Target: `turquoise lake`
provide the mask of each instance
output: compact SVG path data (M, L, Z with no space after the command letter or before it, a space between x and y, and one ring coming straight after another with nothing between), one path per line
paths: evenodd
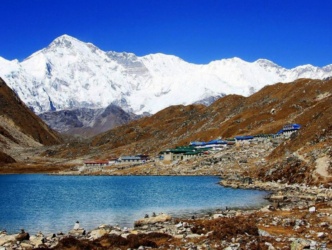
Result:
M32 174L34 175L0 175L0 230L5 229L10 233L17 233L22 227L31 234L41 231L45 233L56 233L61 231L65 233L72 229L74 224L78 219L80 226L88 230L95 228L102 224L118 225L122 227L132 227L135 220L142 218L147 214L164 212L177 217L198 215L229 207L249 208L262 206L268 203L264 198L268 192L253 190L247 190L224 188L218 184L220 178L211 176L61 176Z

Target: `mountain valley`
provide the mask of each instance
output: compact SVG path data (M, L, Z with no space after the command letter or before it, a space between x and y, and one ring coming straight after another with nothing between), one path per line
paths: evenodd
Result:
M318 181L329 184L330 178L311 178L320 159L326 159L326 171L330 171L331 167L332 97L332 79L320 80L300 79L290 83L280 83L268 86L248 97L236 95L230 95L222 97L209 106L200 104L171 106L153 115L135 120L90 138L84 139L80 137L64 136L61 140L55 131L51 132L53 141L42 141L35 139L31 142L31 137L24 142L18 141L18 136L6 130L0 134L2 142L12 137L10 144L2 143L2 152L14 159L17 163L3 163L2 172L36 172L68 170L74 167L82 166L84 161L95 159L105 160L126 155L148 154L153 159L164 149L188 145L192 141L207 141L218 138L230 138L241 135L275 134L286 124L294 123L301 124L302 128L296 135L287 141L278 143L264 154L260 153L249 162L248 166L256 171L246 171L247 175L263 180L272 180L280 176L267 174L272 169L280 169L275 173L281 173L285 176L291 173L286 159L294 156L299 166L307 166L307 177L295 180L310 183ZM118 172L118 174L142 174L147 173L143 165L135 168ZM222 170L216 165L214 174L231 171L238 167L236 160L233 165L229 165L229 170ZM179 167L178 174L186 172L185 167ZM147 164L146 169L156 169L153 164ZM7 119L7 112L0 117L2 121ZM168 169L176 175L171 163ZM199 168L194 172L205 174ZM207 167L196 162L203 170ZM198 161L206 162L206 156ZM260 162L260 166L257 170L256 162ZM192 164L187 165L183 164L191 169ZM40 121L43 127L48 127ZM41 139L41 134L36 137ZM210 154L209 158L215 157Z

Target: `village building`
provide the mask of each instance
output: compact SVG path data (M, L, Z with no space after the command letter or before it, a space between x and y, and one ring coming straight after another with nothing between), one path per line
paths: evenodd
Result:
M116 164L118 162L118 158L112 158L108 160L108 164L111 165Z
M149 160L149 156L147 155L137 155L133 156L122 156L118 159L119 163L144 163Z
M166 150L161 152L160 154L162 154L165 161L172 161L185 160L190 159L195 157L200 156L206 152L208 148L204 148L198 149L192 146L180 146L173 149L168 149Z
M301 125L297 124L287 124L286 126L285 124L281 130L277 132L277 135L281 135L287 138L288 138L294 133L298 131L301 127Z
M107 160L88 160L90 161L85 161L84 164L85 168L86 167L94 168L107 166L109 165L109 161Z
M109 166L109 161L107 160L87 160L89 161L85 161L83 167L80 168L82 172L83 171L102 171L104 167Z
M238 146L248 145L253 141L254 137L255 136L246 135L244 136L236 136L234 137L235 141L235 144Z

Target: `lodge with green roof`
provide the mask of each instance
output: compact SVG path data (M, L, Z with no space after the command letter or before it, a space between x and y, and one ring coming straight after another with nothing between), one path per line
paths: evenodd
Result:
M210 148L198 149L192 146L179 146L177 147L172 149L168 149L161 152L159 153L162 155L163 155L164 160L168 161L185 160L193 158L197 156L200 156Z

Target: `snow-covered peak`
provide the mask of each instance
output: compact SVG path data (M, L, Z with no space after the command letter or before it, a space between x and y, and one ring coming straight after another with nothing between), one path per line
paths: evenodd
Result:
M280 66L269 60L265 59L259 59L254 62L255 63L264 68L270 67L281 68Z
M81 41L75 38L65 34L61 36L60 36L53 40L49 46L50 47L65 47L69 48L75 46L85 46L90 43L86 43L82 42Z
M0 75L4 74L1 72L9 72L15 70L17 70L19 67L19 61L16 59L11 61L7 60L0 56Z
M332 64L328 65L327 65L322 68L322 70L324 70L326 72L331 72L332 70Z
M218 60L211 61L208 65L216 66L217 65L235 65L233 64L241 65L239 64L247 63L246 61L242 60L243 59L236 57L232 57L234 58L229 58Z
M175 63L188 63L178 57L173 55L169 55L160 53L154 53L156 54L151 54L141 57L144 60L149 60L158 61Z
M132 53L108 51L106 52L91 43L86 43L68 35L64 35L55 39L47 47L36 52L20 63L16 60L8 61L0 57L0 75L19 95L24 102L38 113L56 109L59 110L77 108L103 108L112 103L120 106L124 109L139 114L146 112L154 113L171 105L182 104L189 104L211 99L210 97L221 96L225 94L239 94L247 96L268 84L279 82L288 82L305 77L322 79L332 76L332 65L320 68L309 65L300 66L293 69L286 69L266 59L260 59L254 62L247 62L237 57L213 61L206 65L189 63L176 56L159 53L139 57Z

